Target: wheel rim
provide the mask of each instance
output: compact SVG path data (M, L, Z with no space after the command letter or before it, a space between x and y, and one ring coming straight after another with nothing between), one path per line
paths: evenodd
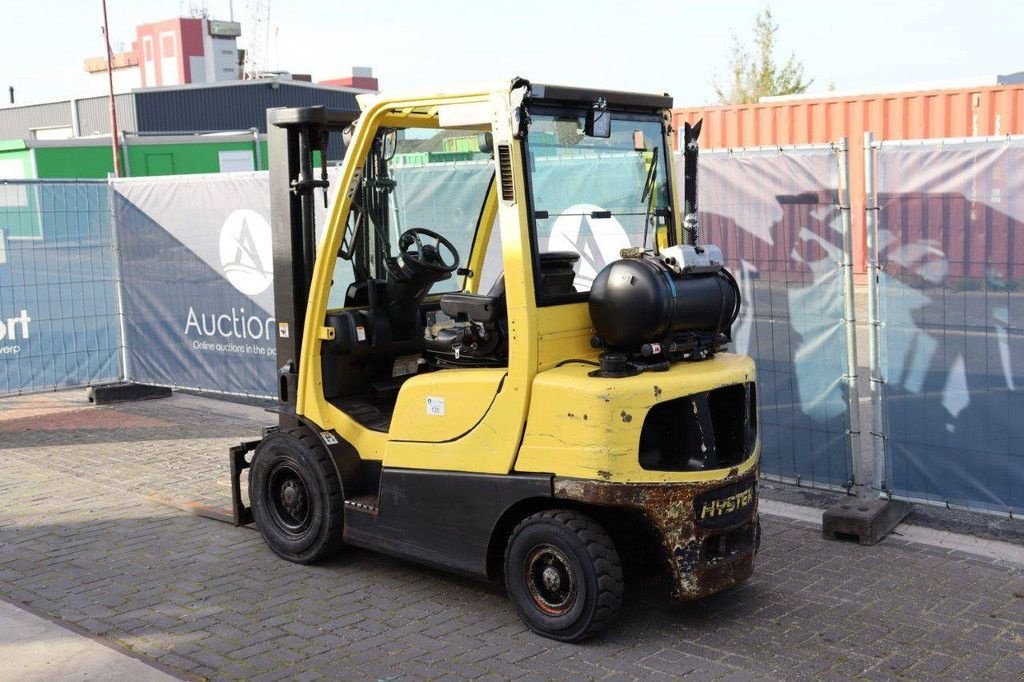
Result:
M288 534L300 535L310 526L313 516L313 505L306 482L298 469L288 463L279 463L268 473L266 494L272 517L276 525Z
M524 567L524 580L531 598L535 606L546 614L554 616L562 615L570 610L576 600L577 590L576 580L570 562L564 553L553 545L543 544L533 548L528 555Z

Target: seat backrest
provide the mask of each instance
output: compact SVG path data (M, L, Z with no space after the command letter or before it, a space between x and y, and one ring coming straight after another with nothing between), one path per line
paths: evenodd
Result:
M504 274L500 273L488 291L487 296L496 298L505 296L505 287Z
M542 252L539 257L540 263L540 287L541 293L546 295L571 293L575 291L573 285L575 274L574 266L580 257L578 253L570 251Z
M575 276L574 265L580 258L579 253L568 251L560 251L558 252L545 252L540 254L541 290L544 294L570 293L574 291L572 286ZM503 303L505 295L505 286L504 273L502 272L495 280L486 295L491 298L498 299Z

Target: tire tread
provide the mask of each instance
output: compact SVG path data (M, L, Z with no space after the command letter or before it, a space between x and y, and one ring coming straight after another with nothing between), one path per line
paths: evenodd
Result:
M273 435L293 439L313 457L316 473L321 477L326 488L328 501L324 515L324 535L320 541L299 554L289 554L279 549L268 539L268 543L274 551L284 558L296 563L307 564L319 562L335 556L344 545L343 535L344 521L344 501L342 488L331 456L317 434L307 427L301 426L291 429L279 431Z
M596 610L594 617L583 632L574 637L572 641L581 641L592 637L607 627L615 618L621 608L624 590L623 571L618 553L609 535L596 521L579 512L563 509L550 509L535 513L523 519L510 534L505 553L505 561L507 566L513 540L522 529L541 520L557 522L573 532L583 545L597 574Z

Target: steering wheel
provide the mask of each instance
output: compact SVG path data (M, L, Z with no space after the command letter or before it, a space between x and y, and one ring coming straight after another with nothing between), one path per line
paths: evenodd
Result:
M434 272L451 273L457 269L460 261L459 255L455 247L448 239L433 231L425 228L411 228L403 233L400 237L398 243L399 252L403 259L423 268ZM434 240L434 244L424 244L421 236ZM451 257L450 262L441 255L446 250ZM409 250L414 243L416 250Z

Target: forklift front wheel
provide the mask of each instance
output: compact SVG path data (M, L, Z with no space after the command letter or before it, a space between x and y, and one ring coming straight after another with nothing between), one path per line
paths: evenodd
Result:
M598 523L581 513L567 510L548 510L528 516L511 533L505 555L505 581L512 604L526 625L536 633L555 640L573 642L585 640L603 629L616 617L622 603L623 579L620 558L610 537Z
M343 497L341 487L329 455L315 434L306 429L299 428L288 431L269 434L258 446L253 456L249 480L249 494L254 520L266 542L275 553L292 562L307 564L329 558L341 548L343 528Z

